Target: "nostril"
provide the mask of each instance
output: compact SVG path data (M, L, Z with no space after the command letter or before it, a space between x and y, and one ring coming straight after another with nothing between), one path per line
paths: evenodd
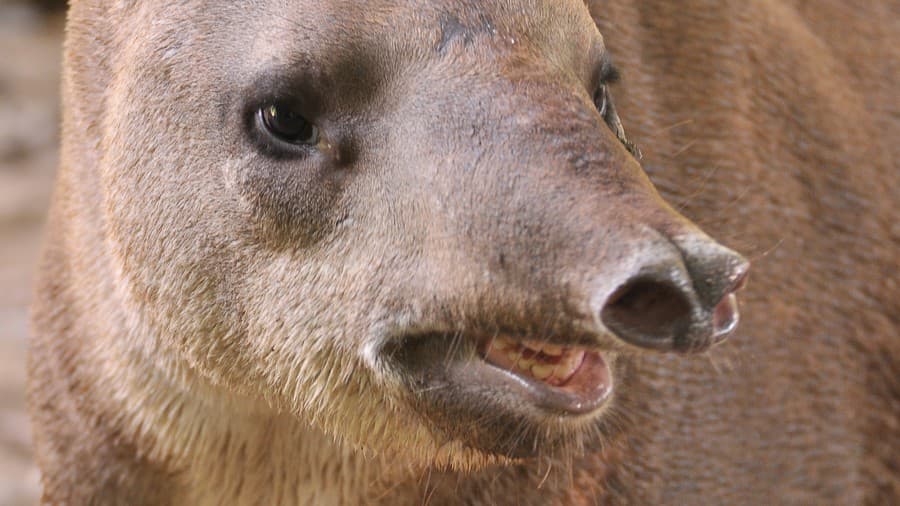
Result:
M669 282L643 278L628 282L611 296L601 312L601 318L605 326L624 340L638 346L660 349L671 349L677 336L684 334L691 325L691 303L683 291Z

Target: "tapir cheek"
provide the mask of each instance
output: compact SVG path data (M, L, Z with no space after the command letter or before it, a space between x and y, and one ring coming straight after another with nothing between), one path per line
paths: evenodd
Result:
M258 160L236 166L225 171L226 187L231 194L242 224L242 230L257 241L277 249L292 247L307 247L319 241L328 235L341 213L339 204L346 185L313 157L288 161Z

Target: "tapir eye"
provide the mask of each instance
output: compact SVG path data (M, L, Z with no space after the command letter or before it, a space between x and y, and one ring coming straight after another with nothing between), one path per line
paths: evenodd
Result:
M634 143L630 142L626 137L623 126L614 106L607 84L602 84L595 93L593 99L596 107L604 121L630 153L638 159L642 157L641 152Z
M607 119L609 98L607 85L603 84L605 85L601 85L595 94L594 98L594 102L600 114L605 120Z
M282 103L272 103L261 108L258 113L259 120L264 129L274 137L284 142L297 145L315 145L319 139L319 129L289 105Z

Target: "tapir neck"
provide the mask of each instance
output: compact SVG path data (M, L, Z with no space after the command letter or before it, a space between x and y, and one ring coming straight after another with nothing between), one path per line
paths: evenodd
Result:
M151 389L131 394L131 399L143 398L142 408L131 412L130 425L141 447L153 447L150 459L162 463L174 480L171 500L173 504L213 505L304 504L340 505L369 504L393 483L405 482L408 472L335 442L332 437L303 423L292 415L275 413L248 402L230 400L213 405L208 392L188 393L182 388L169 388L160 396L157 382Z

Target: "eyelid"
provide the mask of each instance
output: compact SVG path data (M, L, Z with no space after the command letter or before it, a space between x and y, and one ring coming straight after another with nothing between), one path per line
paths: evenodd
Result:
M641 150L632 142L627 139L621 120L615 112L614 108L612 109L613 117L608 119L607 115L610 111L611 98L610 98L608 85L603 82L598 90L600 97L601 103L596 103L597 99L595 96L595 106L598 108L600 115L619 140L634 157L640 161L643 157Z
M606 84L600 84L600 92L601 104L599 104L599 111L601 116L605 117L607 112L608 106L608 90Z

